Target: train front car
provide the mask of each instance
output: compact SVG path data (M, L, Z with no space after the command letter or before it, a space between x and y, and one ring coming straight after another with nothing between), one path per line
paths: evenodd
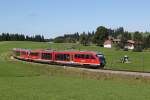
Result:
M96 56L98 57L100 65L99 68L103 68L106 64L106 60L104 55L101 53L97 53Z
M91 68L103 68L104 67L106 62L105 59L104 55L103 55L99 53L97 54L96 52L86 51L80 51L78 52L74 52L73 62L76 64L81 65L85 66L83 67L88 67L89 66Z

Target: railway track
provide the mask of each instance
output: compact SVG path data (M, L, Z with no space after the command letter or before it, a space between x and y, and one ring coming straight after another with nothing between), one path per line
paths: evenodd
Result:
M150 78L150 72L134 71L121 70L107 69L102 69L98 70L94 69L83 69L85 70L94 72L105 73L107 74L108 72L108 74L119 75L131 76L138 77L146 77Z
M77 70L75 69L82 71L82 72L86 71L95 73L99 73L102 74L100 73L105 74L114 75L118 76L116 75L121 76L119 75L124 76L129 76L138 78L142 77L143 78L149 78L150 80L150 72L135 71L123 70L108 69L96 69L84 68L71 66L69 65L70 66L58 65L56 66L59 67L66 69L73 70ZM13 57L10 57L19 61L23 61L28 62L34 64L37 62L31 62L23 60L18 59ZM39 63L42 64L44 63Z

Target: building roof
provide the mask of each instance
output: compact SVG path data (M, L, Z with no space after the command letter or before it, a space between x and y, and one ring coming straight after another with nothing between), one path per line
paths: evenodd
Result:
M135 41L131 40L129 40L126 42L133 44L135 44Z
M106 40L104 43L104 45L112 44L111 40Z
M113 39L114 42L120 42L122 40L118 39Z

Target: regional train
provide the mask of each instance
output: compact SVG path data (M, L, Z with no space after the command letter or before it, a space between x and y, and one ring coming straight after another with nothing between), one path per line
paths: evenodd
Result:
M103 68L105 66L106 62L104 55L101 53L94 52L90 51L61 51L45 50L32 50L26 49L16 48L14 49L13 50L13 56L17 59L28 61L38 62L43 63L53 64L68 65L77 65L84 66L88 67L87 66L91 68Z

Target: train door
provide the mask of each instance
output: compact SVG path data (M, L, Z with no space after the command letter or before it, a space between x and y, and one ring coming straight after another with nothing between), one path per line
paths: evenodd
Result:
M31 51L29 55L29 58L33 60L36 59L40 59L40 52L37 52Z
M23 50L21 51L20 52L20 57L26 59L28 59L28 51L24 50Z
M74 58L74 54L70 54L70 61L73 62Z

